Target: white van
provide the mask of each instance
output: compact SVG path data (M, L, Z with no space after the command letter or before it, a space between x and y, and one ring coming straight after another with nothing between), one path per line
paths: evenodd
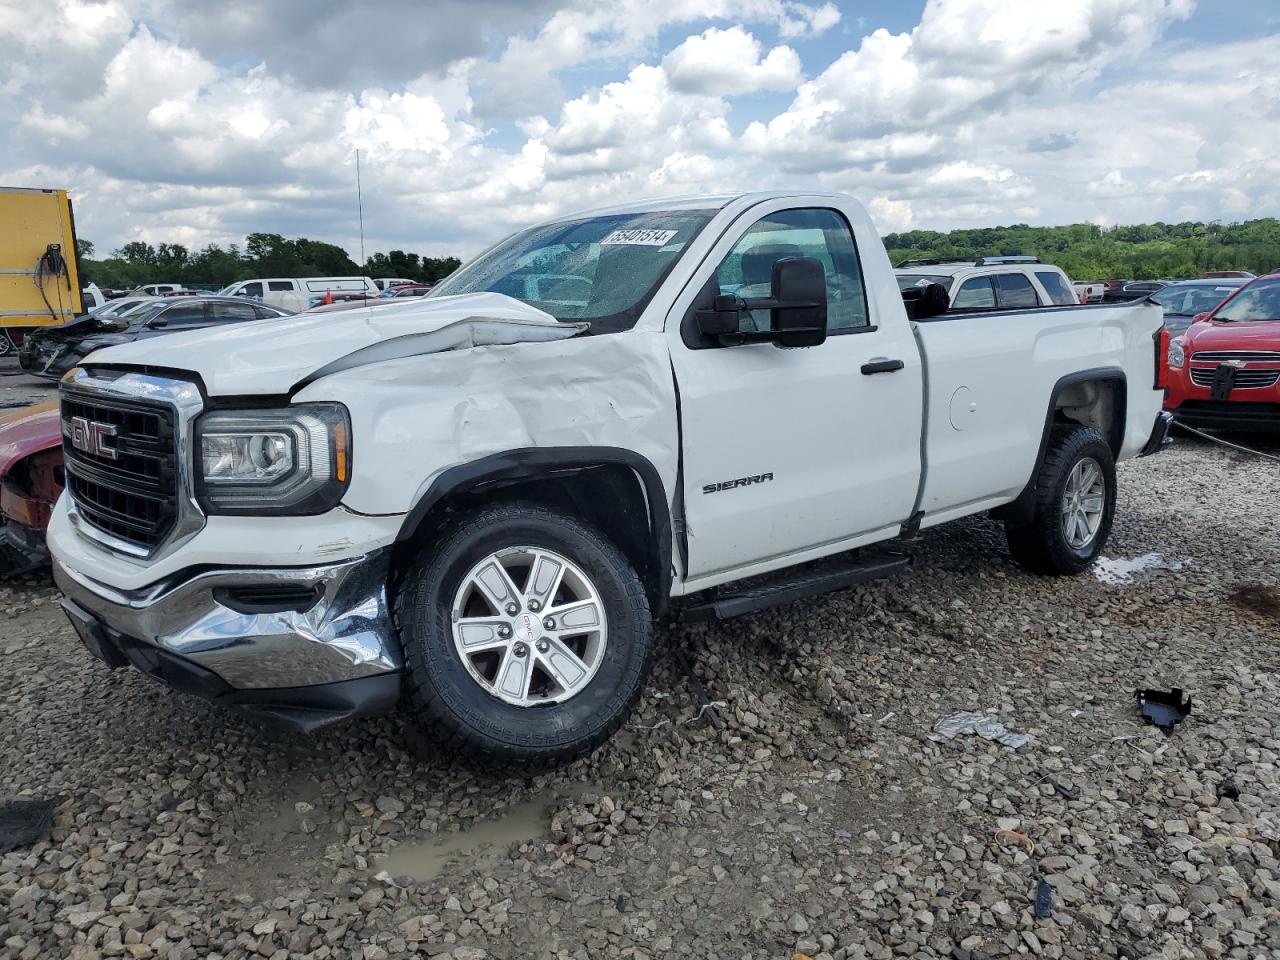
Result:
M233 283L219 291L219 296L241 296L259 300L267 304L298 312L307 310L313 298L322 298L328 292L335 295L340 294L364 293L373 298L378 297L380 291L371 278L358 277L265 278L252 279Z

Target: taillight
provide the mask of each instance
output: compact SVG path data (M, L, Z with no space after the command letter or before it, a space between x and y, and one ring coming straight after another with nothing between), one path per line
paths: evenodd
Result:
M1168 329L1162 326L1153 336L1155 351L1155 369L1154 388L1163 390L1168 388L1168 356L1171 337Z

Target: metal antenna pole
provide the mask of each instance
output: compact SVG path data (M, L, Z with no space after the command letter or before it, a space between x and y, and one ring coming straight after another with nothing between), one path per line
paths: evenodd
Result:
M360 152L357 148L355 152L356 158L358 202L359 228L361 263L361 270L366 269L367 260L365 254L363 227L363 216L362 193L360 169Z

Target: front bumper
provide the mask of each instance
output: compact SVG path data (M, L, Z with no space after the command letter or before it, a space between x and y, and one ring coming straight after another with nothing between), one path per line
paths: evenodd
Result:
M399 643L392 630L386 596L389 550L327 565L301 568L228 568L187 570L146 588L126 592L103 584L55 559L54 578L66 597L63 605L84 644L111 667L130 665L177 688L280 720L295 728L310 731L350 717L388 710L398 699L403 662Z
M1233 399L1226 401L1200 400L1185 400L1171 411L1175 420L1197 428L1233 431L1268 433L1280 433L1280 402L1241 402Z
M42 338L36 339L29 335L18 350L19 367L29 374L43 378L57 380L71 368L79 358L66 344L58 341L46 341Z

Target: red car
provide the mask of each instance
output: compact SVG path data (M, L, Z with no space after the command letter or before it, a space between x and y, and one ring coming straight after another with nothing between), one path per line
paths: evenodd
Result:
M55 400L8 412L0 417L0 576L20 574L47 564L49 559L43 538L53 506L63 489L63 459L59 402Z
M1193 427L1280 432L1280 272L1253 279L1208 313L1197 315L1185 334L1171 341L1168 356L1168 385L1165 406L1177 420Z

